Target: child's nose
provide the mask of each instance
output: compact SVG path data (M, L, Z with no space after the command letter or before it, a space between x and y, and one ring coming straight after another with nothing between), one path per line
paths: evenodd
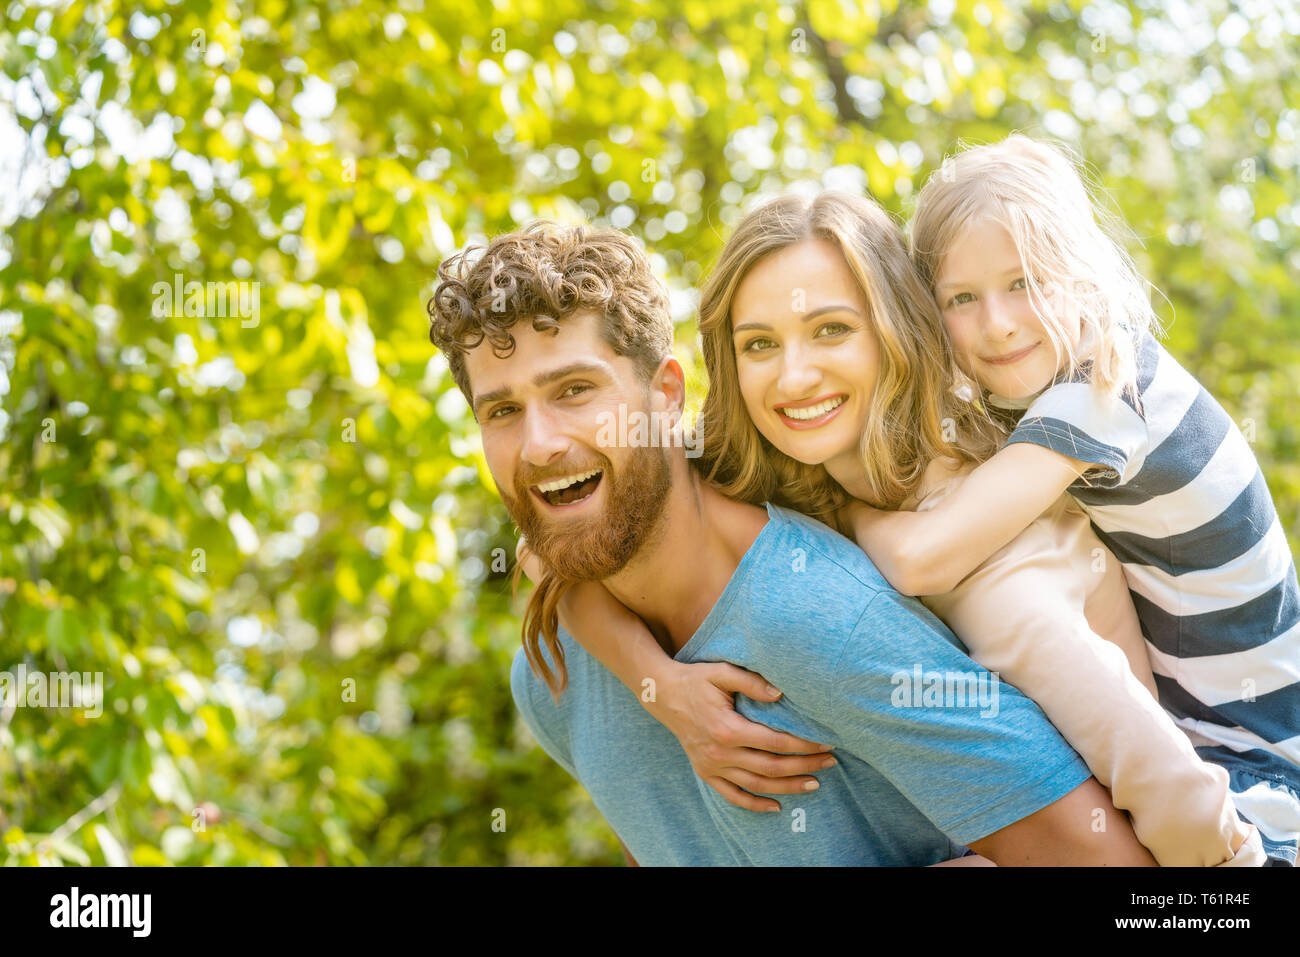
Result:
M1006 303L999 296L992 296L985 300L983 312L983 323L986 336L993 340L1000 340L1009 338L1015 333L1017 326L1011 311Z

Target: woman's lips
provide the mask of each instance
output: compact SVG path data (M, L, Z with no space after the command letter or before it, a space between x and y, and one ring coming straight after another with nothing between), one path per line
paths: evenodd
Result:
M847 395L840 394L833 395L801 403L784 403L774 408L779 418L787 427L796 430L804 430L818 428L837 416L847 403ZM785 409L807 409L838 399L838 405L814 419L798 419L785 414Z
M982 361L991 365L1008 365L1019 361L1036 349L1040 343L1036 343L1024 349L1006 356L995 358L982 358Z

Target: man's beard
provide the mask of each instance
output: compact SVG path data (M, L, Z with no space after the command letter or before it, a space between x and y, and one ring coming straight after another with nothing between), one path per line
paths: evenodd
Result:
M617 474L606 457L598 456L601 461L573 467L547 468L552 477L600 467L602 485L607 485L607 504L601 512L576 520L552 520L542 515L530 489L533 477L517 471L513 497L503 494L503 502L526 538L529 547L558 578L574 581L603 580L622 570L650 539L659 526L672 482L667 448L651 446L633 450Z

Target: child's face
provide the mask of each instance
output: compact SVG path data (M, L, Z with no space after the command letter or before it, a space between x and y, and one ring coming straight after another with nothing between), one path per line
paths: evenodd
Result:
M1030 302L1023 265L1013 239L1003 226L987 218L974 221L945 254L935 284L935 294L960 367L985 389L1004 398L1017 399L1034 396L1052 382L1060 367L1053 343ZM1078 328L1066 331L1077 344Z

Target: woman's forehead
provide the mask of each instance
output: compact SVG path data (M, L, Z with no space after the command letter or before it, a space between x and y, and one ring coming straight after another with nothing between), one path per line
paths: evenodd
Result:
M834 301L848 301L856 306L862 300L862 291L840 248L828 239L808 239L768 254L757 262L747 273L737 288L731 311L734 325L748 315L803 313Z

